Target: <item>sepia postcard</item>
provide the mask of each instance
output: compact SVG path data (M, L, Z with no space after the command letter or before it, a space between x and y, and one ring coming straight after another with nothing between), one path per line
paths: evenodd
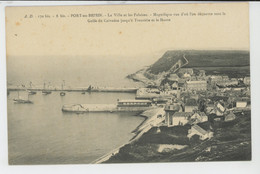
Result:
M12 6L5 8L6 20L7 107L8 131L8 159L10 165L67 164L135 163L166 162L250 161L252 157L251 142L251 108L250 75L249 24L249 3L199 3L192 4L100 5L70 6Z

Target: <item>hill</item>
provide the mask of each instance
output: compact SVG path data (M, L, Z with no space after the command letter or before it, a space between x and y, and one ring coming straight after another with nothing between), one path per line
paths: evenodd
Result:
M210 139L201 141L195 136L190 139L187 138L188 130L190 129L190 125L169 127L163 126L160 127L160 132L156 132L158 128L155 127L151 129L146 133L137 141L126 145L120 148L119 152L104 163L133 163L156 162L184 162L207 161L251 161L251 112L245 112L245 114L238 113L236 114L237 118L230 122L211 122L200 123L200 127L212 127L212 131L214 132L214 137ZM158 150L161 144L186 146L182 149L175 149L162 152Z
M227 75L231 78L235 77L236 78L250 76L250 55L249 51L233 50L171 50L164 53L162 57L158 59L155 63L145 68L127 76L127 78L142 82L147 86L152 85L159 86L163 80L167 77L168 74L176 72L180 67L191 68L198 70L205 70L207 75Z
M183 51L179 50L173 50L171 51L167 51L161 58L148 68L148 71L153 74L158 74L161 72L170 70L171 67L180 59L181 59L183 63L183 56L184 54L189 63L185 66L185 68L206 67L234 67L249 66L250 63L249 58L249 51L226 50L187 50Z

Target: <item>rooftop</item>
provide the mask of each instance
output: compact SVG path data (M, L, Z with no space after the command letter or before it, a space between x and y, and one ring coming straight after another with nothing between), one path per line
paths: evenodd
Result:
M203 112L199 112L197 113L201 116L205 116L207 115Z
M167 79L174 81L178 81L179 78L177 74L171 74L169 78Z
M120 100L117 102L125 102L138 103L151 103L151 101L149 100Z
M207 81L201 80L197 81L186 81L187 84L194 84L203 83L207 83Z
M165 110L178 111L180 110L180 108L179 104L175 103L173 104L169 104L165 106Z
M191 127L196 130L200 133L204 135L207 134L207 131L206 131L199 126L198 125L195 125Z
M173 117L188 117L192 115L194 113L192 112L175 112L173 115Z

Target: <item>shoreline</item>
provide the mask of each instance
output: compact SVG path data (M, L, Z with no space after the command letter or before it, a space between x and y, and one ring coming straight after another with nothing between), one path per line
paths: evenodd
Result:
M90 164L100 164L108 160L113 156L118 153L119 153L120 149L121 148L126 145L131 143L139 139L143 134L151 129L151 128L156 125L153 125L154 121L158 121L157 117L158 113L160 114L163 109L161 108L156 108L158 109L153 109L145 111L137 116L143 117L146 119L140 123L131 133L135 133L135 135L126 143L114 149L106 154L91 162ZM145 115L145 112L149 112L150 111L156 111L152 113L148 113L148 115ZM159 124L157 123L155 122L155 124ZM150 114L152 115L149 115ZM154 118L155 117L157 118Z
M145 123L148 118L147 116L144 116L140 114L138 116L146 118L132 131L130 132L136 134L127 142L123 144L102 156L91 162L90 164L100 164L108 160L114 155L118 153L119 153L120 148L121 148L126 145L131 143L139 133L137 132L136 131Z

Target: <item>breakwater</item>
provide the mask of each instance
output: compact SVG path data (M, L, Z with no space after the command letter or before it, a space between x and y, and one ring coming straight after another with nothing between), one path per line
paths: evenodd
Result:
M137 93L135 92L139 89L137 88L124 88L106 87L93 87L90 89L89 87L71 88L64 88L64 89L53 87L54 88L49 88L47 89L34 87L34 88L15 87L8 87L7 90L10 91L24 91L28 90L33 91L42 91L46 90L51 91L57 91L74 92L116 92L133 93Z

